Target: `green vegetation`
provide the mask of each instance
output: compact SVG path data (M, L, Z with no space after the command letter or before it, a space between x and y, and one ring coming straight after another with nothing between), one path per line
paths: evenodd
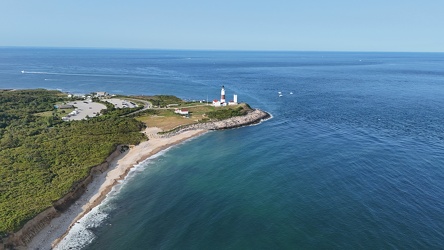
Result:
M29 220L45 209L51 206L53 202L68 193L74 184L88 175L91 167L100 164L120 144L137 144L146 138L139 132L146 125L134 119L119 116L121 111L112 110L99 117L81 121L64 122L56 115L53 107L55 103L66 101L61 93L57 91L39 90L21 90L19 91L0 91L0 232L0 236L17 230Z
M219 120L227 119L232 117L245 115L248 111L249 110L245 107L247 106L239 106L235 108L233 108L217 109L213 111L207 113L207 117L210 119L214 119Z
M71 109L54 109L54 110L37 113L36 113L33 115L45 117L50 117L52 116L56 118L56 119L61 118L66 116L71 112L75 110L74 108L69 108Z
M183 100L175 96L169 95L156 95L154 96L135 96L135 98L148 101L152 103L153 106L158 107L166 107L169 105L174 104L178 104L179 107L183 102Z
M131 117L137 117L151 115L157 115L161 114L161 110L152 109L148 109L143 111L142 111L138 113L129 115Z
M6 127L15 121L22 121L26 122L34 120L32 114L53 110L53 104L63 99L63 98L58 91L37 90L23 90L21 91L1 91L0 94L1 97L0 102L0 137L4 132Z

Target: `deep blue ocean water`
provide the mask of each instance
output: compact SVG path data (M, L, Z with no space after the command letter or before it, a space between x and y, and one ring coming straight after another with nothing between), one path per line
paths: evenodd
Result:
M81 246L87 249L443 249L444 243L444 53L380 53L170 51L67 49L0 48L0 88L46 88L75 93L102 91L119 94L173 94L185 99L218 99L221 85L225 86L228 99L236 92L241 100L271 113L274 118L255 126L212 132L176 146L137 166L100 206L82 221L82 228L64 248Z

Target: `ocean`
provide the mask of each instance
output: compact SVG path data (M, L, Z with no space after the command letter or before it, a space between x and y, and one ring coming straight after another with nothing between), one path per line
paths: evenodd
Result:
M258 125L236 129L210 132L164 151L134 167L128 177L115 187L102 204L81 220L69 241L59 249L204 249L444 249L444 53L282 52L128 50L90 49L0 48L0 88L16 89L29 88L57 89L75 94L104 91L114 94L138 95L171 94L187 100L211 100L219 98L220 86L225 86L227 100L237 93L239 100L271 113L273 118Z

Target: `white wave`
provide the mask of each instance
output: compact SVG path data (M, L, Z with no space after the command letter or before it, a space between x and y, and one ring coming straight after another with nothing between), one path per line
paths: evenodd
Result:
M129 76L127 75L116 75L100 74L96 74L78 73L65 73L53 72L27 71L22 71L23 74L37 74L52 75L77 76L86 76L105 77L114 77Z
M240 129L244 127L256 126L264 122L274 118L272 114L268 112L269 115L271 115L267 118L261 119L256 123L251 124L244 126L243 126L232 128L229 129Z
M139 173L144 172L146 168L151 162L152 160L161 156L167 152L171 147L170 147L155 154L151 156L139 163L133 166L129 171L127 175L124 179L119 182L119 184L124 185L128 182L128 180L132 178ZM118 187L119 191L121 187ZM118 185L114 186L117 188Z
M119 180L117 184L112 187L112 188L101 203L86 214L71 227L68 233L59 243L54 249L56 250L75 249L81 249L92 243L97 237L91 229L94 229L103 226L109 216L108 211L113 210L114 208L111 201L113 197L120 192L122 188L135 173L135 171L139 170L143 171L149 160L158 157L163 154L163 150L138 164L133 166L127 176L123 180Z
M272 114L268 112L267 112L269 115L269 117L262 119L260 119L260 121L256 123L248 125L249 126L256 126L266 121L270 120L274 118Z
M108 217L108 214L101 209L102 206L98 206L94 208L87 214L75 223L69 231L67 235L62 239L58 245L53 248L56 250L75 249L79 249L83 248L91 243L96 237L94 233L91 229L97 228L101 226L105 221Z

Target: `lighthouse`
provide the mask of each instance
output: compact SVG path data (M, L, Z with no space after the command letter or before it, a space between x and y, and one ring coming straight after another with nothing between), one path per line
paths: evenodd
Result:
M218 107L230 105L237 105L237 99L238 99L236 94L232 97L234 97L234 100L232 100L229 102L226 101L225 91L224 86L222 86L221 91L221 95L220 100L215 99L214 101L213 99L213 106Z
M221 104L225 103L226 102L225 99L225 93L224 86L222 86L221 93L221 99L220 100Z

